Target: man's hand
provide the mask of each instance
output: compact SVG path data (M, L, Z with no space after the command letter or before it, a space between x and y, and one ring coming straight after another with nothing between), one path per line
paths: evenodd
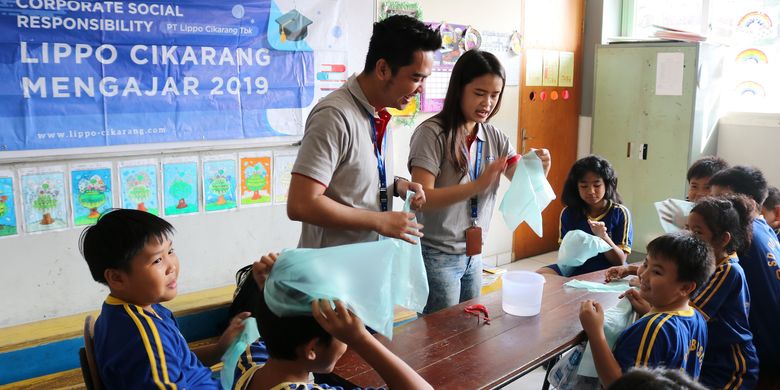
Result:
M633 288L627 290L622 294L618 297L621 298L626 297L631 304L635 312L640 316L647 314L653 308L645 299L641 297L639 291Z
M375 231L384 236L388 237L401 239L415 245L417 242L409 236L423 237L423 233L420 231L424 226L414 221L415 216L413 213L399 212L380 212L376 221L376 227Z
M405 200L409 190L413 191L415 194L411 202L411 208L415 210L419 209L425 204L426 200L424 189L420 183L412 182L402 178L399 178L396 183L396 189L400 197Z
M227 328L220 337L217 343L217 348L220 355L224 353L233 342L244 329L244 320L250 316L251 312L241 312L231 319Z
M629 275L628 270L629 270L628 266L615 266L608 268L605 272L605 284L615 280L621 279Z

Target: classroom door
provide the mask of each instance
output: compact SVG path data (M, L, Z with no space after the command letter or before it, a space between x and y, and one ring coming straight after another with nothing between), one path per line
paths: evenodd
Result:
M559 198L569 169L576 159L581 90L582 42L584 26L584 0L523 0L523 33L524 46L522 59L517 152L526 152L531 148L548 148L552 156L552 165L548 180ZM515 230L513 238L513 256L517 259L557 250L559 217L562 209L561 200L556 198L543 213L543 237L539 238L525 223ZM573 63L573 79L570 86L558 86L566 83L567 65ZM542 77L541 82L527 73ZM560 80L555 81L557 73Z

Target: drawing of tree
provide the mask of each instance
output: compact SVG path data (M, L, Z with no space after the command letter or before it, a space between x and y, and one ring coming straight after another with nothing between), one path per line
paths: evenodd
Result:
M128 185L128 197L137 204L136 210L147 211L144 202L148 200L152 195L150 187L150 178L147 172L139 172L137 175L131 176L127 179Z
M246 186L249 190L253 191L252 200L257 200L261 198L259 191L265 187L267 183L267 173L261 162L255 165L247 168L245 172L246 180Z
M78 186L79 192L78 201L81 205L90 210L88 218L93 219L99 218L100 214L96 209L106 202L106 197L105 192L107 187L103 179L98 175L93 175L90 179L83 178L79 181Z
M37 196L33 201L33 208L40 211L43 215L40 223L43 225L48 225L55 222L50 213L57 207L58 202L56 197L59 193L58 189L54 189L49 180L46 180L38 187L36 192Z
M211 182L209 186L209 190L213 193L218 195L218 198L216 202L217 205L224 205L226 202L224 195L230 191L231 187L230 178L224 174L224 170L220 169L216 175L212 177Z
M176 207L176 209L182 209L188 207L185 198L189 196L192 192L192 187L189 183L182 179L184 172L179 172L179 177L174 180L169 189L171 195L176 198L180 198Z
M8 198L6 195L2 195L1 197L0 195L0 217L2 217L6 214L8 209L6 205L6 202ZM0 224L0 230L4 229L4 225Z

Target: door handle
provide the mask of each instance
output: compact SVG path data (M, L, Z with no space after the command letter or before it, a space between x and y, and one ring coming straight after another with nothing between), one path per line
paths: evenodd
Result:
M524 155L526 152L526 141L530 139L534 139L536 137L531 137L527 136L527 132L525 128L521 128L521 153L519 154Z

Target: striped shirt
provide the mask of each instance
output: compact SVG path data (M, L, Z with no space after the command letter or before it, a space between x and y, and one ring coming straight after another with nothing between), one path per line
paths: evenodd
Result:
M608 235L618 248L622 249L625 253L630 254L631 250L633 231L630 213L626 206L616 203L610 202L606 212L601 215L594 218L590 217L584 212L565 207L560 214L558 243L561 243L562 239L568 231L575 230L580 230L589 234L593 234L588 221L599 221L604 223L607 230ZM572 271L571 275L576 275L605 269L613 266L602 252L595 256L589 259L582 265L576 268Z
M613 350L613 354L624 373L634 366L653 367L679 368L684 370L695 379L699 378L704 353L707 343L707 325L701 314L692 308L684 311L666 312L650 312L630 326L618 337Z
M94 339L96 360L104 387L110 389L138 389L143 388L168 389L219 388L219 383L213 379L211 370L203 365L189 348L171 312L160 304L153 304L150 310L145 310L140 306L128 303L109 295L103 304L101 313L95 324Z

